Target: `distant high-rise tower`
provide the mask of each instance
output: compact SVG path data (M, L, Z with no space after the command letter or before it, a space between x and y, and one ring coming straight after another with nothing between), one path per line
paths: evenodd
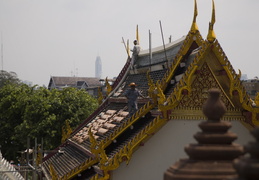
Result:
M97 56L95 63L95 77L97 78L101 78L102 76L102 64L100 56Z

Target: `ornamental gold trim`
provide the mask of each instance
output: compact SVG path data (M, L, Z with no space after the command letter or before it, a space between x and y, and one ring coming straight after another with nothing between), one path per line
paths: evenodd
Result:
M52 180L59 180L59 178L58 174L55 169L52 163L50 164L49 165L49 169Z
M211 46L213 47L212 49L214 53L222 65L228 76L230 80L230 86L229 93L232 98L234 93L234 92L238 92L239 97L239 101L244 109L252 113L252 124L256 127L258 127L259 125L259 121L257 118L259 112L259 108L253 107L253 105L250 99L251 99L242 83L240 79L241 75L241 71L239 69L239 73L237 75L236 73L222 48L217 40L215 40Z
M204 43L204 41L198 30L197 30L195 34L192 33L191 30L190 30L183 43L183 44L175 57L171 65L167 71L162 79L161 78L160 86L162 90L166 90L165 89L170 82L173 76L174 75L177 68L181 62L183 58L183 56L187 54L187 53L190 49L191 46L194 42L197 43L198 46L202 46Z
M98 89L98 104L101 105L104 99L103 95L102 90L99 86Z
M64 125L62 127L62 136L61 143L64 143L69 137L72 132L72 128L71 128L68 120L66 120Z
M126 144L112 157L108 159L104 167L103 165L101 168L104 172L104 176L101 176L97 175L92 179L94 180L94 178L99 179L97 180L104 179L102 180L109 178L109 173L107 172L114 170L118 168L121 162L126 161L127 165L129 163L133 153L139 146L142 142L144 142L149 138L150 138L153 133L154 133L160 128L167 122L167 119L157 116L154 120L149 123L146 127L137 134Z
M106 77L105 82L105 83L107 90L106 95L108 96L112 90L112 86L110 85L108 81L108 77Z

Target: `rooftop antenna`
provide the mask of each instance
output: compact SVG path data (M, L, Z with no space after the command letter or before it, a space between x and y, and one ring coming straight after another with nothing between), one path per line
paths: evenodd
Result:
M78 68L76 68L76 77L78 77Z
M1 33L1 60L2 70L2 72L4 68L3 63L3 40L2 31Z
M169 59L168 61L167 56L165 46L163 32L161 22L161 20L159 21L160 25L161 33L163 44L164 49L165 57L167 61L167 66L169 69L169 61L168 63Z
M73 67L74 75L73 75L75 78L76 74L75 65L75 61L73 61Z

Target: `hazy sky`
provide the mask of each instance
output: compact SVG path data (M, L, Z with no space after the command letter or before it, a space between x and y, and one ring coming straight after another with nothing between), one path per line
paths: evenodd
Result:
M124 46L121 42L123 36L125 40L129 39L132 48L132 42L135 38L136 25L139 25L140 43L143 49L148 49L148 31L150 30L152 34L152 47L158 46L162 45L162 41L159 22L161 20L166 43L171 34L174 41L187 34L191 26L193 18L194 0L73 0L0 0L0 29L2 36L1 41L3 45L3 70L16 72L21 80L27 80L39 85L48 85L51 76L69 76L73 75L80 76L94 77L95 73L95 60L98 55L101 57L103 69L103 77L107 77L111 78L118 75L126 60L127 56ZM259 75L258 71L259 67L259 61L257 53L259 48L259 0L215 0L216 14L216 21L214 28L216 36L233 66L236 71L240 69L243 74L247 74L249 79ZM212 2L209 0L197 0L198 12L197 23L203 38L207 38L208 27L211 16ZM2 62L0 66L2 70Z

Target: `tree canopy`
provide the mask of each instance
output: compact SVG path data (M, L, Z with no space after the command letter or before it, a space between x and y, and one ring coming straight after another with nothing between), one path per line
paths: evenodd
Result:
M9 72L2 70L0 70L0 88L2 87L7 83L12 83L16 84L20 83L20 82L19 78L18 78L16 73L14 72Z
M41 87L33 87L23 84L8 83L1 87L0 88L0 130L1 134L0 139L1 151L5 158L9 159L13 159L17 156L17 152L26 149L27 137L33 138L43 138L44 142L44 149L53 149L59 145L60 145L62 136L62 127L65 123L66 120L73 129L85 119L97 108L98 104L97 100L91 96L84 90L78 90L74 88L66 88L60 91L55 89L51 90Z

